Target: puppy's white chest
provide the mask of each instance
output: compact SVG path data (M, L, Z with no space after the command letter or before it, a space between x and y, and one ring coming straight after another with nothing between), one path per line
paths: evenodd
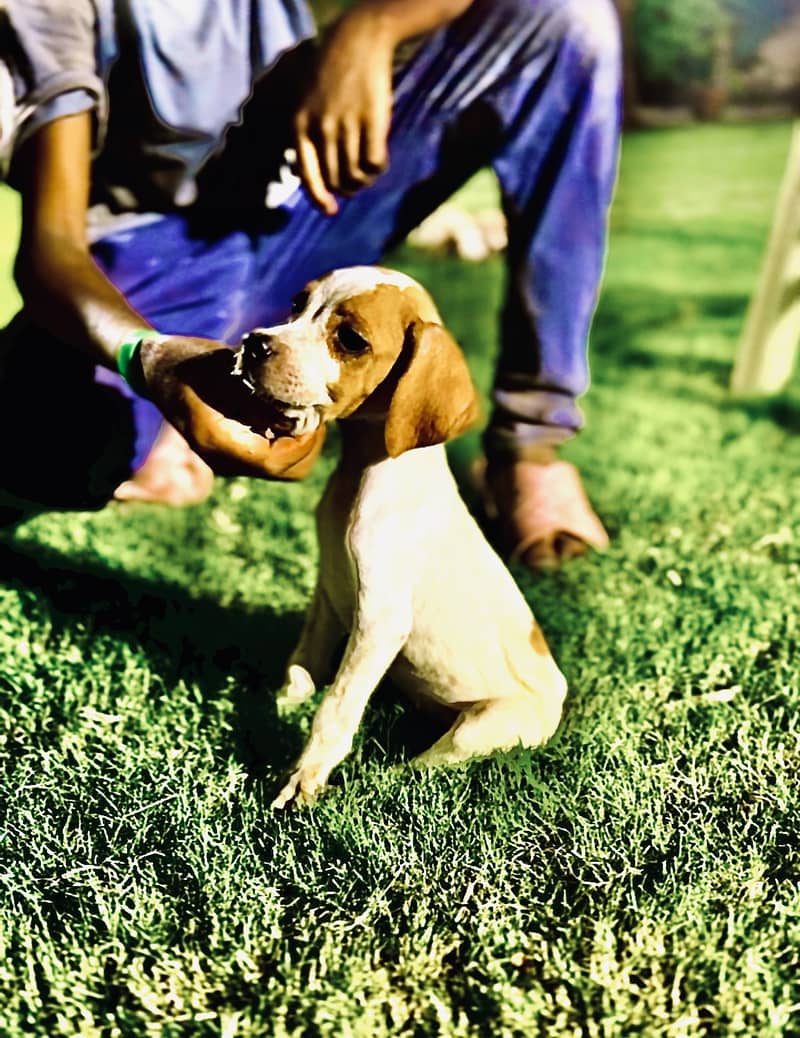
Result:
M441 524L443 505L448 500L449 477L442 448L433 447L379 463L359 472L339 468L331 478L317 510L318 535L320 550L321 582L341 622L349 629L359 593L367 591L389 608L399 595L409 596L417 580L418 571L428 546L431 525ZM433 478L439 485L432 497L428 489Z
M340 622L346 630L350 629L355 609L357 580L352 558L347 546L350 518L346 510L341 507L342 490L332 479L317 509L317 526L320 560L320 583Z

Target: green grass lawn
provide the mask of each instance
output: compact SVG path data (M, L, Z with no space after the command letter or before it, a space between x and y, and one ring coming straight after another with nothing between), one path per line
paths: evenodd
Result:
M626 139L606 285L594 331L587 431L568 448L613 536L613 549L551 576L517 574L571 683L565 721L550 746L443 772L415 775L398 765L432 737L422 720L388 689L370 706L355 749L326 796L312 810L274 817L267 805L302 738L307 718L279 721L272 702L315 578L312 509L333 459L334 441L314 477L299 487L221 479L209 504L184 510L113 506L98 514L43 514L0 540L0 803L0 1034L7 1036L484 1035L800 1035L800 857L796 827L800 797L800 623L800 378L779 399L734 401L726 387L742 317L756 274L787 147L788 126L688 128ZM428 284L467 351L482 390L490 380L502 264L470 265L402 250L393 261ZM474 434L452 451L460 471L478 448Z

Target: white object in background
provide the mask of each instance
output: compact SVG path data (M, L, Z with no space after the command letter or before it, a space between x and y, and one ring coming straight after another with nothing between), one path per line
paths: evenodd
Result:
M296 199L302 182L295 172L297 159L296 151L288 148L284 153L284 161L279 170L277 180L271 181L267 186L264 205L268 209L276 209L286 205L291 208Z
M800 122L795 126L785 173L757 288L751 300L739 345L730 387L738 393L775 393L781 391L791 378L800 342Z
M408 240L413 246L428 250L451 250L462 259L474 262L485 260L493 253L502 251L507 246L507 230L504 216L499 209L488 209L472 214L451 203L446 203L436 210L408 235Z

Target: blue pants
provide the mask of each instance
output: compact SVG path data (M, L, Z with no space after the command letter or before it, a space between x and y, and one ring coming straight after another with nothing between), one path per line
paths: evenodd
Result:
M461 18L425 39L396 72L389 169L373 186L342 202L336 217L322 215L299 189L278 212L263 215L227 207L208 214L171 214L149 224L111 234L93 245L94 259L140 312L161 332L203 336L236 343L247 328L274 323L285 316L292 296L309 280L333 268L375 261L480 167L491 163L499 179L509 231L507 294L501 317L501 346L486 444L488 454L520 454L530 444L560 442L574 433L583 421L576 400L588 387L587 340L604 262L608 210L616 174L620 102L620 51L617 22L611 0L476 0ZM118 377L105 371L93 376L100 394L119 393L121 411L114 425L126 428L128 472L141 464L157 432L160 417L151 403L133 397ZM246 116L231 154L248 154L241 141L252 133L253 155L264 145L263 119L250 127ZM270 98L270 73L256 87L255 100ZM230 185L238 175L235 164L225 172Z

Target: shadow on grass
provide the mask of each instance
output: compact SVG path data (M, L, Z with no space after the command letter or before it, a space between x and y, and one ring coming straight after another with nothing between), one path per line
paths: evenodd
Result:
M780 394L768 397L750 397L733 395L723 401L720 406L724 411L736 411L743 412L754 421L769 421L793 434L800 435L800 404L797 399L784 392Z
M279 687L288 655L300 632L302 614L275 610L263 606L252 610L190 595L185 589L169 583L158 584L103 565L72 558L42 546L0 543L0 571L5 581L34 592L51 614L49 618L55 634L81 623L109 633L147 656L148 664L168 688L180 681L195 681L209 705L232 675L235 679L234 703L236 711L234 734L236 755L249 770L257 773L263 763L285 768L299 747L295 727L278 716L272 691Z
M675 330L676 346L686 337L687 330L701 329L710 322L725 322L743 318L748 300L742 296L718 293L681 295L638 286L635 293L629 288L608 290L604 293L594 322L592 334L592 350L595 371L601 379L609 368L673 369L689 376L706 375L719 385L728 385L732 361L684 349L666 350L642 347L636 344L647 340L647 332Z
M725 412L742 412L754 421L769 421L793 434L800 433L800 405L795 394L784 392L767 396L734 395L729 388L733 368L735 343L731 342L730 357L715 357L685 349L666 350L637 345L647 342L648 333L659 331L663 334L674 327L676 348L686 341L687 328L691 333L690 342L710 326L716 336L727 322L735 322L737 330L744 318L749 298L731 294L711 293L681 296L650 289L638 289L634 297L629 290L613 289L606 292L598 309L592 333L592 352L595 361L594 369L598 382L612 381L614 367L621 372L634 367L659 374L672 371L686 377L680 388L681 397L703 403L712 402ZM707 385L689 383L690 379L704 376L725 392L721 397Z
M281 718L276 710L275 693L282 683L286 663L301 631L303 613L261 606L251 609L194 596L178 585L149 581L99 563L76 559L38 545L0 544L0 571L5 582L33 592L44 605L55 636L79 624L110 633L147 657L149 667L169 689L180 681L197 683L209 712L219 696L230 696L236 713L232 727L233 751L255 782L288 769L306 740L296 717ZM421 751L443 731L440 725L419 712L386 683L368 709L363 728L364 756L380 758L390 765ZM0 695L7 694L8 684L0 681Z

